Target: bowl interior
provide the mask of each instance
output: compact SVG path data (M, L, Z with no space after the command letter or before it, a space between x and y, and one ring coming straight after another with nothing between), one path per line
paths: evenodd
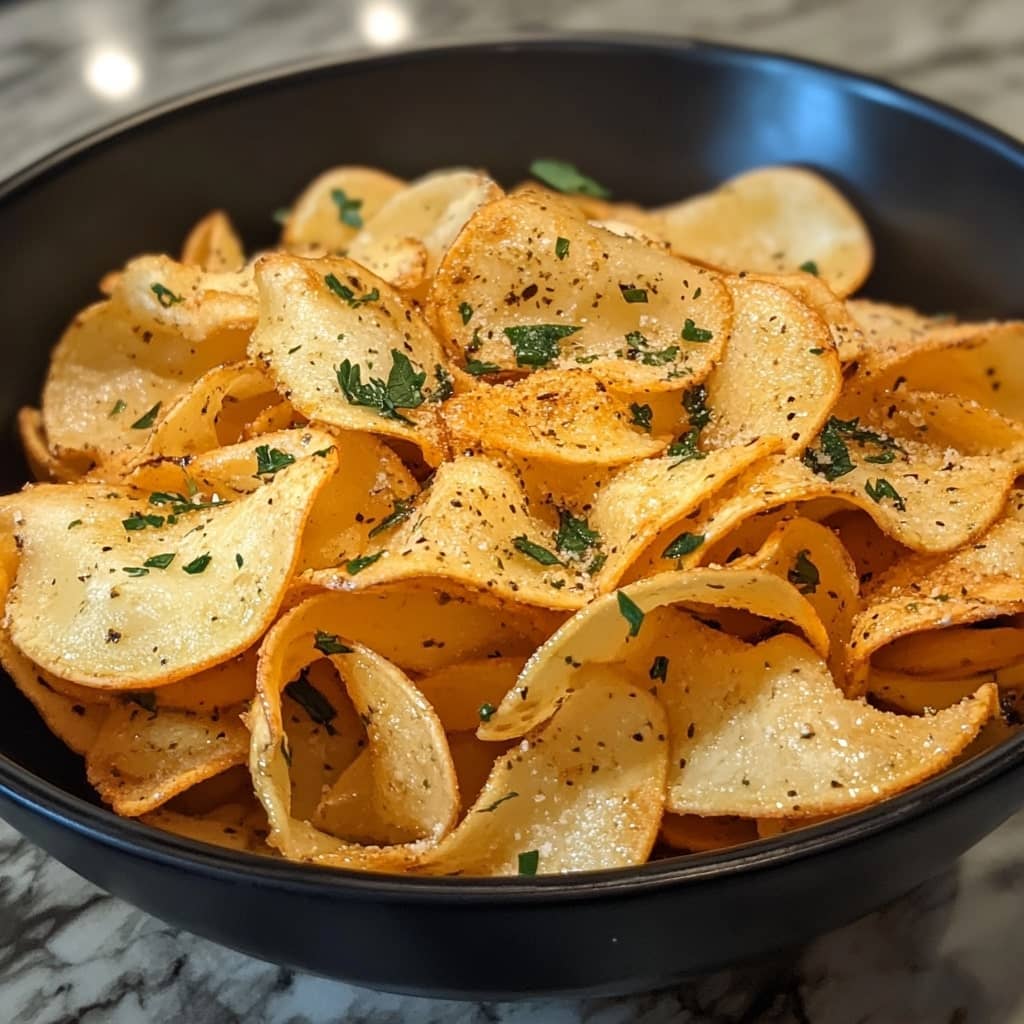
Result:
M382 57L282 74L229 91L214 90L190 104L171 104L159 118L142 117L48 159L0 189L0 235L9 241L9 258L0 282L5 372L0 377L0 421L8 426L0 490L17 489L27 476L12 424L19 405L36 403L50 350L71 315L98 296L96 281L136 252L177 250L190 225L213 207L227 209L253 250L274 241L273 210L288 203L314 174L337 163L369 163L406 176L457 164L487 167L506 186L523 179L533 157L553 156L571 160L626 200L670 202L758 164L784 162L810 165L828 175L867 217L877 248L876 267L864 293L934 311L1000 318L1024 314L1019 263L1024 207L1024 153L1016 144L964 118L878 84L817 66L715 46L637 41L582 40L459 47ZM70 793L96 803L79 760L56 741L12 686L0 686L0 753Z

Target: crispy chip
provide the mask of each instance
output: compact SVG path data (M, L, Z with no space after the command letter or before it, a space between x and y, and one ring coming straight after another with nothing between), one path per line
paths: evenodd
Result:
M661 817L667 764L667 742L664 713L655 697L616 679L611 672L595 670L591 679L567 700L551 721L497 760L481 793L459 827L436 848L423 854L416 870L433 874L487 875L546 874L643 864L651 851Z
M272 856L274 852L266 843L267 828L265 815L260 806L252 807L249 802L224 804L203 816L189 815L163 806L139 818L145 824L184 838L228 849Z
M674 849L687 852L708 852L731 847L756 840L758 836L757 826L748 819L732 817L699 817L695 815L679 815L668 813L662 818L660 840Z
M812 606L786 580L765 571L724 568L704 568L681 572L666 572L595 599L568 621L530 658L513 689L508 692L494 714L477 729L483 739L503 739L520 736L549 717L577 686L577 673L587 674L595 664L649 661L651 632L643 633L644 616L670 604L695 603L715 608L743 610L797 625L823 654L828 650L828 637Z
M428 174L392 195L366 222L364 227L352 241L348 253L349 257L396 287L422 297L442 258L465 223L480 206L498 198L503 194L499 186L486 175L476 171L456 169Z
M986 684L993 683L1001 690L1024 693L1024 675L1019 664L996 672L986 672L958 677L928 677L902 672L872 669L867 688L872 697L889 707L908 714L926 714L953 706Z
M736 176L710 192L652 211L659 231L680 254L735 271L745 270L766 273L788 273L809 268L820 276L835 294L845 296L856 290L868 276L873 262L873 247L866 226L852 205L822 177L803 168L778 166L755 169Z
M260 322L250 345L251 357L266 367L282 394L297 410L310 419L349 430L363 430L407 440L420 447L432 466L445 455L434 404L448 392L448 377L440 345L415 308L406 304L388 284L347 259L306 260L281 254L261 257L255 270L260 293Z
M598 378L584 371L540 371L524 379L496 387L480 385L447 401L442 410L454 450L489 450L565 464L588 465L616 465L655 455L664 449L670 438L651 436L649 423L645 428L643 410L635 404L631 406L608 391Z
M448 665L427 673L415 680L417 686L431 704L448 733L475 730L481 721L488 716L512 687L526 662L526 656L474 659Z
M913 634L899 638L876 653L872 663L879 668L921 677L960 678L1001 668L1024 661L1024 629L1008 626L981 629L955 626L939 630Z
M722 360L715 368L706 383L710 421L700 436L703 445L710 448L736 446L767 437L779 438L788 454L800 453L823 425L839 395L842 379L839 359L824 321L785 288L761 281L735 279L728 282L734 305L733 329Z
M73 454L55 455L49 448L40 410L26 406L19 409L17 423L19 435L30 470L37 481L50 482L68 482L79 478L93 468L94 463L90 458Z
M242 244L227 214L218 210L210 213L195 225L184 242L181 260L183 264L197 266L206 271L217 273L239 272L246 262Z
M339 166L322 173L311 182L296 200L289 213L282 232L282 242L285 248L302 253L313 251L328 253L343 252L366 222L372 219L387 201L406 186L402 180L376 169L356 166Z
M4 512L12 521L22 551L16 581L6 607L13 641L32 660L60 676L93 686L129 689L175 681L231 657L250 646L272 620L280 604L298 556L302 528L319 489L337 466L332 452L322 459L304 459L278 473L266 487L236 501L175 513L176 502L152 504L141 494L105 485L38 485L4 500ZM50 642L53 636L63 637L60 646Z
M485 205L470 219L439 266L428 300L428 308L441 335L472 372L584 367L604 381L630 391L671 391L703 380L719 357L731 329L731 302L725 286L714 274L641 243L591 226L568 203L536 193L525 192Z
M667 809L677 814L728 815L756 818L798 817L843 813L894 795L947 767L999 708L995 686L984 686L962 703L931 717L913 718L878 711L860 700L847 700L834 684L824 663L799 638L782 635L741 651L734 640L692 622L690 654L658 692L667 708L672 739Z

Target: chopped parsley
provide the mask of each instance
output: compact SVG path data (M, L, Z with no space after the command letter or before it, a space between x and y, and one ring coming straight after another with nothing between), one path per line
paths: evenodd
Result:
M371 378L364 384L361 380L361 368L346 358L339 367L336 374L339 385L349 404L377 409L380 416L412 424L410 420L397 411L401 408L418 408L425 400L422 390L427 371L415 372L409 358L398 349L391 349L393 363L386 383L378 378Z
M701 547L705 539L705 535L683 532L674 539L665 549L662 557L668 559L679 559L695 551Z
M903 498L888 480L879 478L872 483L869 479L865 484L865 491L874 502L880 503L885 499L891 500L898 511L905 511L906 506Z
M493 363L471 359L466 362L466 371L472 375L479 376L500 371L501 367Z
M439 364L435 364L435 378L437 383L433 393L430 397L430 402L440 403L445 401L453 395L454 391L453 379L447 369Z
M882 450L865 457L865 461L879 463L889 463L894 460L896 452L901 450L896 442L886 436L859 425L859 417L844 421L833 416L829 418L819 435L819 448L808 448L802 456L803 464L816 473L831 482L853 471L855 466L850 456L847 440L862 444L871 444Z
M136 514L122 521L123 528L127 531L136 531L143 530L148 527L157 528L163 526L166 520L164 516L152 514Z
M244 563L244 558L240 553L236 553L235 556L236 565L239 569L243 567Z
M648 294L646 289L638 288L621 284L619 286L623 299L628 303L648 303Z
M315 649L326 655L331 655L352 653L353 649L340 642L338 635L317 630L315 634L315 640L314 645Z
M807 260L799 266L799 270L817 276L819 275L819 268L817 264L814 260Z
M337 207L340 221L345 225L355 228L363 228L363 220L361 214L363 199L349 198L344 190L336 188L331 191L331 198Z
M651 680L665 682L667 678L667 673L669 665L669 659L665 656L659 655L654 658L649 671L649 677Z
M151 291L155 294L160 305L164 308L168 308L183 301L183 297L176 294L161 283L157 282L151 285Z
M199 574L205 571L212 559L211 553L204 553L182 567L183 571L188 574L193 575Z
M561 561L553 552L530 540L524 534L513 538L513 546L520 552L536 561L540 564L545 566L562 565Z
M539 865L539 851L535 849L530 851L522 852L518 854L518 874L521 876L534 876L537 874Z
M128 575L134 577L139 577L148 575L150 571L146 568L138 567L123 567L122 571Z
M81 525L83 521L80 519L75 519L68 523L67 529L69 530Z
M692 319L686 317L681 333L681 338L686 341L703 343L708 342L713 339L713 332L710 330L699 328Z
M583 174L573 165L564 161L547 158L533 160L530 166L530 173L543 183L558 191L565 193L585 195L598 198L609 198L611 194L609 190L591 178Z
M707 405L707 388L702 384L686 390L682 397L682 404L687 414L689 425L699 431L709 424L711 420L711 413Z
M652 426L653 410L649 404L630 403L631 418L630 422L648 432L650 432Z
M693 428L670 445L667 450L667 455L679 459L675 465L692 460L701 460L706 458L707 454L698 448L700 430Z
M148 558L144 561L143 565L148 568L166 569L172 563L177 554L172 552L170 553L164 553L152 556Z
M598 553L593 558L585 570L588 575L595 575L602 569L607 560L607 554L603 553Z
M488 722L497 710L496 706L486 702L481 704L478 711L479 719L483 722Z
M629 624L629 637L637 636L644 619L644 613L634 601L624 592L619 590L617 594L618 609Z
M361 296L357 297L352 289L341 282L334 273L325 275L324 280L329 289L352 308L356 308L379 299L379 291L376 287Z
M577 555L582 555L590 549L601 545L601 538L598 532L589 528L588 521L584 518L575 518L568 509L560 509L559 514L559 528L555 538L556 547L559 551Z
M396 499L393 504L393 511L370 530L368 537L372 539L391 528L405 521L412 513L414 506L412 502L401 499Z
M805 595L815 593L820 582L820 574L818 569L810 559L808 549L798 551L793 567L787 572L787 578L790 583L797 587L800 593Z
M163 402L159 401L153 406L137 420L131 424L131 429L147 429L152 428Z
M256 446L255 452L257 459L257 468L256 477L274 474L295 463L295 456L276 448L271 448L267 445Z
M338 713L330 702L309 680L307 670L303 670L297 679L287 684L284 693L301 706L313 722L323 726L329 735L334 735L336 731L332 725L332 721Z
M114 404L108 414L109 419L118 415L126 409L126 402L122 399L118 399Z
M819 356L825 353L825 349L821 347L813 347L808 349L808 352L813 355Z
M553 324L504 327L504 332L516 352L516 361L518 366L544 367L560 355L560 340L581 330L576 326L569 326Z
M490 813L497 809L500 805L509 800L518 797L519 793L513 790L492 803L488 806L480 809L477 813ZM536 874L535 870L532 872L527 873Z
M350 560L346 564L346 570L349 575L355 575L377 562L382 556L383 552L377 552L370 555L359 556Z
M459 306L459 311L463 326L464 325L468 324L473 315L473 308L467 302L463 301Z
M570 247L570 240L560 236L556 240L555 251L556 257L560 260L564 260L569 253Z

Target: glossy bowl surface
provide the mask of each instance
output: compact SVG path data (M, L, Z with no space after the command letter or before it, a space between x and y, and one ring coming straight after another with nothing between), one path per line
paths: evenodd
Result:
M136 252L177 249L191 223L214 206L228 209L252 248L273 241L272 210L286 203L320 170L341 162L372 164L409 177L443 165L483 165L506 185L521 180L535 155L568 158L625 197L644 202L671 201L765 162L803 163L830 176L866 215L877 246L876 270L864 291L873 297L977 316L1024 316L1020 271L1024 255L1024 147L963 115L876 81L797 60L688 41L590 37L463 45L274 71L165 104L67 147L0 186L0 235L7 243L0 293L3 321L0 420L8 426L0 487L14 490L26 476L12 426L18 406L36 401L50 349L72 313L95 297L99 276ZM316 869L221 851L162 834L104 810L84 781L81 762L50 735L12 685L0 688L0 815L80 874L169 922L260 957L362 984L423 994L468 997L637 991L794 945L868 912L936 874L1024 803L1024 735L890 802L837 821L749 847L606 873L521 880L413 880Z

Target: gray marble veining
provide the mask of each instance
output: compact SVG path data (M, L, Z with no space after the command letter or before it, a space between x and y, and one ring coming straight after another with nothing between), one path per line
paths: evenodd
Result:
M511 1004L458 1004L379 994L265 965L173 928L92 887L0 823L0 1024L92 1024L185 1021L195 1024L317 1024L329 1022L476 1024L485 1022L765 1024L1024 1024L1020 918L1024 905L1024 816L1018 815L967 855L954 869L885 910L819 940L797 955L699 980L671 991L623 999ZM292 60L438 38L472 38L549 28L676 33L795 53L880 75L969 111L1018 136L1024 135L1024 4L1017 0L585 0L485 3L468 0L221 0L38 0L0 5L0 177L70 139L143 105L233 75Z

